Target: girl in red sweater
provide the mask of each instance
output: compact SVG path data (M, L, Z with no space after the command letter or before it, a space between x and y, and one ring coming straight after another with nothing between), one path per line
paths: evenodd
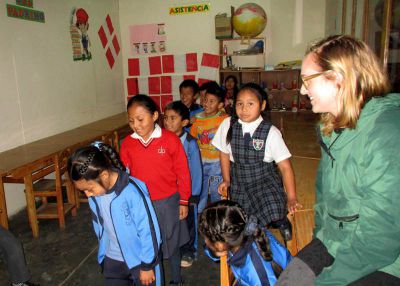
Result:
M159 223L163 242L162 244L163 258L168 258L170 263L171 280L170 285L180 285L181 281L180 261L181 261L179 247L185 244L190 239L185 219L188 213L188 200L191 194L191 187L190 174L184 149L178 136L171 132L161 128L157 123L159 115L155 102L147 95L138 94L128 101L127 108L129 124L135 133L126 137L122 143L120 154L121 159L131 175L146 183Z

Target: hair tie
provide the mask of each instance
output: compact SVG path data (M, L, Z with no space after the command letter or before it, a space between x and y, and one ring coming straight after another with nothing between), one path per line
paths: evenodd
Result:
M91 143L91 146L95 147L99 150L102 151L104 143L101 141L95 141Z
M247 221L245 226L244 233L246 235L252 235L254 233L258 226L257 219L255 216L251 215L250 216Z
M78 170L79 174L82 175L87 171L89 165L92 161L95 155L95 152L91 152L88 156L86 161L83 164Z

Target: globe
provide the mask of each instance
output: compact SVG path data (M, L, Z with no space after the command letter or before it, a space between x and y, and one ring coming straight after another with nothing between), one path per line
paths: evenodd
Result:
M248 38L255 37L261 33L264 29L267 23L267 16L265 12L262 7L257 4L253 3L248 3L242 5L235 10L232 21L235 32L242 37Z

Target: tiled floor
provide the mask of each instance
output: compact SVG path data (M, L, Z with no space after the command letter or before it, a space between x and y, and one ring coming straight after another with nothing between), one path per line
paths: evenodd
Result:
M57 221L39 221L40 235L38 239L33 239L25 211L18 214L10 220L10 230L20 239L24 246L27 261L35 282L39 283L43 286L66 285L103 285L100 269L96 261L97 247L97 241L92 230L89 210L87 204L82 204L76 217L67 217L65 231L59 231ZM293 156L292 162L296 175L296 183L299 200L304 209L296 215L298 238L298 246L303 247L311 237L313 222L313 214L312 207L315 200L314 189L316 170L320 154L315 135L316 116L310 113L289 114L273 113L271 117L273 123L282 130L284 138ZM200 249L199 259L189 268L183 270L183 276L186 285L219 285L219 265L206 258ZM10 285L9 278L4 265L0 260L0 286Z

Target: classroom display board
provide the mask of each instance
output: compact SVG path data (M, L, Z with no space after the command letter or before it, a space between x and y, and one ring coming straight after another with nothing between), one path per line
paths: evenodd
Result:
M128 98L139 93L147 94L155 100L159 107L162 113L166 105L171 101L179 99L179 86L182 81L188 79L197 80L198 84L200 85L208 81L214 81L217 79L219 67L219 56L203 52L200 67L198 67L198 53L188 53L179 55L168 55L132 58L128 59L128 77L126 80L127 84Z

